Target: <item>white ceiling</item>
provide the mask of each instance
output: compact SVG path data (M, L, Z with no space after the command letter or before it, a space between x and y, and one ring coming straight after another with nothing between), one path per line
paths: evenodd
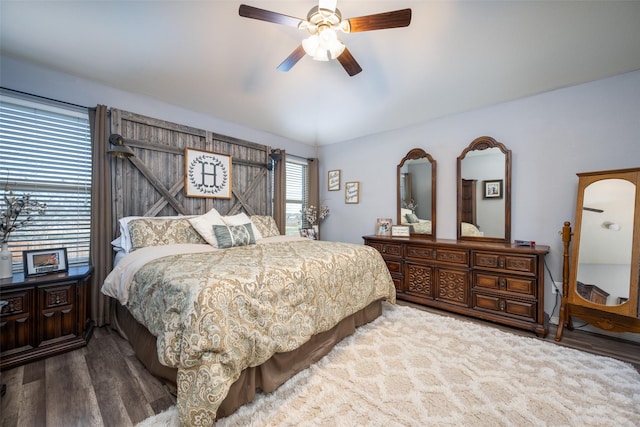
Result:
M305 57L287 74L275 69L296 48L306 33L295 28L239 17L239 1L61 1L24 1L0 0L0 53L118 88L308 144L321 145L344 141L555 89L640 69L640 1L417 1L397 0L379 1L337 0L344 19L410 7L414 15L410 27L340 35L364 71L350 78L337 61L317 62ZM284 1L243 0L246 4L302 18L317 3L312 0Z

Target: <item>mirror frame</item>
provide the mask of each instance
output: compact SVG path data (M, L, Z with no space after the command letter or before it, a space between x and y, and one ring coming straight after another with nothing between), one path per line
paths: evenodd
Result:
M457 239L500 243L510 244L511 240L511 150L507 149L505 145L488 136L482 136L473 140L457 159ZM462 236L462 162L468 152L479 150L485 150L496 146L505 156L505 165L503 189L504 194L505 212L504 237Z
M431 191L431 234L411 233L411 236L418 236L430 239L436 239L436 189L437 163L433 157L421 148L414 148L403 158L397 168L397 220L396 224L401 225L401 207L402 203L401 198L401 170L407 160L417 160L425 158L431 163L431 176L432 180Z

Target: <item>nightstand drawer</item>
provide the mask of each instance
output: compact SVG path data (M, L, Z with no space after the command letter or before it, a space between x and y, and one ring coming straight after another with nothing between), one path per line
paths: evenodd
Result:
M55 286L41 287L39 288L40 302L40 307L43 309L54 308L71 304L73 304L75 297L75 282L69 282L71 283L57 284Z
M2 308L0 313L2 317L22 314L31 312L32 290L25 290L21 291L9 293L0 295L0 299L7 302L7 305Z

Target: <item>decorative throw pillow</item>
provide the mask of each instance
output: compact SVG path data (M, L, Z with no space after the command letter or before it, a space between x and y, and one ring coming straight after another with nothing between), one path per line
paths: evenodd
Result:
M225 224L230 226L235 225L243 225L248 223L251 225L252 231L256 240L259 240L263 238L262 234L260 232L257 228L252 222L248 215L243 212L242 213L230 216L223 216L223 220Z
M253 228L250 222L242 225L213 225L213 230L216 237L219 248L227 248L255 244L255 238L253 232Z
M259 231L263 237L267 237L278 236L281 234L279 230L273 217L269 216L254 215L249 218L254 225Z
M222 215L221 216L215 208L205 214L189 219L190 223L193 227L202 237L206 242L215 247L218 247L217 240L213 230L213 225L225 225Z
M408 223L418 223L419 221L418 217L414 214L412 213L410 214L406 214L405 216L407 220Z
M129 222L128 226L131 239L131 251L144 247L153 246L159 246L173 244L183 244L187 243L198 244L205 244L207 243L191 225L187 218L175 219L147 219L136 219Z

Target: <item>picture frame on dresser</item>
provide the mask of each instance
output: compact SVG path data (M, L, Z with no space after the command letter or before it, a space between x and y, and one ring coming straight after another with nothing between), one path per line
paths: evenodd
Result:
M23 252L23 257L24 273L25 277L29 277L53 273L65 272L68 271L68 265L67 248L57 248L53 249L30 250Z

